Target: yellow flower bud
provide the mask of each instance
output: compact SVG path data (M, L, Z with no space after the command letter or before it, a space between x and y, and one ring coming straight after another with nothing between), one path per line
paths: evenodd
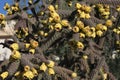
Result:
M44 36L44 31L39 31L38 33L39 35Z
M49 5L48 8L49 11L54 11L55 9L53 5Z
M96 33L94 31L91 35L92 38L95 38L96 37Z
M29 53L34 54L35 53L35 49L31 49L30 48Z
M33 0L29 0L28 3L31 4L33 3Z
M95 32L96 28L95 30L95 27L92 27L90 28L92 32Z
M53 68L48 68L48 74L50 75L54 75L55 73L55 72Z
M55 9L58 10L58 5L55 5Z
M21 53L19 51L15 51L15 49L11 55L12 58L16 59L20 59L21 57Z
M81 4L77 3L75 5L76 9L80 9L81 8Z
M83 49L84 47L83 43L81 42L77 42L77 46L79 49Z
M10 49L11 48L14 50L18 50L19 48L19 47L18 43L14 43L10 45Z
M112 20L107 20L105 24L106 26L111 27L113 24Z
M56 23L55 26L54 26L56 31L60 31L62 29L62 25L60 23Z
M52 68L52 66L53 68L55 64L54 61L49 60L49 64L47 64L47 66Z
M54 26L53 25L49 25L49 29L52 30L54 30Z
M104 79L102 80L107 80L107 73L104 73L103 76Z
M116 33L119 35L120 34L120 30L119 29Z
M7 79L8 73L7 71L6 71L4 72L0 75L0 77L4 80L6 77Z
M85 16L86 19L89 19L91 17L90 14L86 13Z
M23 73L22 77L26 79L26 78L30 80L34 78L34 73L33 75L32 71L27 71Z
M44 33L45 38L47 35L48 37L48 33Z
M41 67L40 65L40 70L41 70L45 72L47 70L47 66L44 64L46 63L42 63Z
M71 76L72 78L76 78L77 77L77 73L73 72Z
M96 33L97 36L101 37L103 34L104 33L100 30L99 29Z
M32 39L31 38L30 43L31 47L34 48L38 47L39 43L36 41Z
M59 14L55 12L49 14L51 14L51 16L55 22L60 22L61 19L60 18Z
M24 65L24 71L29 71L30 70L30 66L26 65L25 67Z
M19 76L21 72L19 71L17 71L14 75L15 77Z
M77 32L75 33L79 32L79 28L80 27L77 26L73 27L73 32Z
M6 23L6 21L4 20L0 23L2 27L5 27Z
M83 55L83 59L86 59L84 60L88 59L88 56L87 55Z
M51 23L54 19L51 17L49 17L48 19L48 23L49 21Z
M6 10L10 8L10 6L7 2L4 7L4 10Z
M69 26L69 24L68 20L62 20L61 22L62 26Z

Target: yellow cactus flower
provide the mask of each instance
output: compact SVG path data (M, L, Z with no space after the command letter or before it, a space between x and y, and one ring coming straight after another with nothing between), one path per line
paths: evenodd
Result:
M20 10L18 9L20 8L12 6L11 9L16 12Z
M103 25L101 30L106 31L107 31L107 26Z
M60 22L61 20L59 14L55 12L51 12L53 13L50 13L52 18L53 18L54 22Z
M21 57L21 53L19 51L15 51L15 49L11 55L12 58L16 59L20 59Z
M12 10L10 9L8 9L7 12L8 15L12 15Z
M85 12L82 11L80 15L79 13L81 19L82 17L84 20L85 16Z
M87 13L90 13L91 11L91 7L89 6L85 6L85 10L83 10Z
M6 23L6 21L4 20L0 23L2 27L5 27Z
M107 20L105 24L106 26L111 27L113 24L112 20Z
M76 33L79 32L79 27L78 26L74 26L72 30L74 30L72 31Z
M113 31L114 32L116 33L118 30L119 29L114 28Z
M34 78L34 73L33 75L32 71L27 71L23 73L22 77L26 79L26 78L30 80Z
M10 49L11 48L14 50L18 50L19 48L19 47L18 43L14 43L10 45Z
M4 72L1 74L0 73L0 77L4 80L6 77L7 79L7 77L9 73L6 71Z
M35 77L36 75L37 77L38 73L37 70L35 68L31 68L31 70Z
M48 8L49 11L54 11L55 9L53 5L49 5Z
M62 29L62 25L60 23L56 23L54 27L56 31L60 31Z
M49 59L49 64L47 64L47 66L52 68L53 67L55 66L55 62L50 60Z
M29 53L34 54L35 53L35 49L29 49Z
M19 71L17 71L14 75L15 77L19 76L21 72Z
M103 34L104 33L100 30L99 29L96 33L97 36L101 37Z
M0 13L0 20L4 20L5 19L5 15Z
M81 30L85 33L88 33L90 31L90 27L88 26L85 27Z
M79 36L81 38L85 38L85 34L84 33L80 33Z
M82 49L84 48L84 44L81 42L77 42L77 48Z
M68 4L69 7L73 6L72 5L72 1L69 1Z
M83 55L83 59L86 59L84 60L88 59L88 56L87 55Z
M77 3L75 5L76 9L80 9L81 8L81 4Z
M89 13L86 13L85 16L86 19L89 19L91 17Z
M92 33L91 31L88 31L86 34L87 37L91 37Z
M119 13L120 10L120 6L118 5L117 5L116 9Z
M68 20L62 20L61 22L62 26L69 26L69 24Z
M36 41L32 39L31 38L30 43L31 47L34 48L38 47L39 45L40 44Z
M81 21L77 21L76 24L77 27L78 25L79 29L83 29L84 27L84 23Z
M53 68L48 68L48 74L50 75L54 75L55 73L55 72Z
M72 78L76 78L77 77L77 73L73 72L71 75Z
M116 33L119 35L120 34L120 30L119 29Z
M4 10L6 10L10 8L10 5L7 3L6 2L4 8L3 6Z
M42 63L40 67L40 71L41 70L45 72L47 69L47 65L46 67L45 63Z
M95 30L95 27L90 27L90 30L93 32L95 32L96 28Z
M30 66L26 65L25 67L24 65L24 70L25 72L30 70Z
M101 15L105 16L110 15L110 12L102 12Z
M95 28L97 29L95 30L101 30L103 25L101 24L97 24Z
M105 10L104 8L99 8L99 12L101 13L106 11Z

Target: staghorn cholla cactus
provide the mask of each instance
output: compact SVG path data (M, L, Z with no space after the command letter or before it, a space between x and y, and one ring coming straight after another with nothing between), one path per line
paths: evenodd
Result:
M20 0L15 0L13 5L5 4L4 8L7 12L7 15L0 14L0 23L4 29L5 21L9 21L16 20L16 23L13 29L15 30L14 34L10 37L14 40L5 40L5 43L0 43L3 46L10 49L12 53L9 59L1 62L0 69L0 78L10 80L27 80L25 79L32 80L116 80L118 77L114 77L110 70L106 60L111 60L112 50L116 50L116 54L120 52L120 33L119 20L116 16L120 17L119 14L120 8L118 0L114 2L109 0L103 0L101 1L97 0L91 1L85 0L28 0L28 6L20 7ZM115 15L110 11L114 9L117 14ZM40 7L40 11L36 12L36 8L38 6ZM31 10L31 14L27 13L27 10ZM41 1L41 7L38 3ZM106 57L106 53L108 56L110 57ZM114 43L109 43L112 41Z

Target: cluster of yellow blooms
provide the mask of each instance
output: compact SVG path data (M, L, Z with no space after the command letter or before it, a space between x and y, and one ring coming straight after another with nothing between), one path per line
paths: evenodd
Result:
M91 7L86 5L81 5L80 3L76 3L75 6L77 10L79 18L88 19L90 18L90 14L89 14L91 11Z
M110 6L108 5L98 4L97 3L96 8L98 8L99 14L100 14L102 18L107 19L109 18L110 14Z
M4 7L4 10L6 10L8 15L10 15L14 13L19 11L20 9L19 10L19 5L20 4L16 3L15 4L11 6L7 3L6 3Z
M115 33L119 35L120 35L120 27L116 28L114 28L113 31Z
M55 64L54 62L50 60L49 63L50 64L46 64L43 62L40 67L40 70L46 72L47 70L49 75L54 75L55 73L54 69L52 68L56 65Z
M5 26L6 21L5 20L5 15L0 13L0 24L1 26Z

